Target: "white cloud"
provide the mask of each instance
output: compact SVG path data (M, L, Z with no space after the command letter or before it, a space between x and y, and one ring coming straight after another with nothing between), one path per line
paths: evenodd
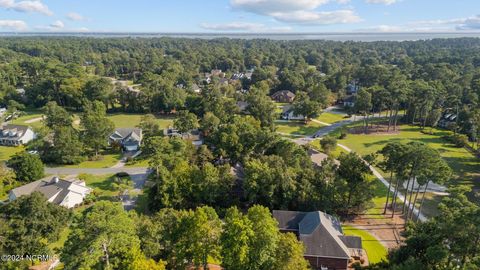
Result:
M26 30L28 28L26 23L24 21L18 20L0 20L0 28L2 29L18 31Z
M89 32L90 30L86 27L80 27L82 28L74 29L72 30L75 32Z
M240 9L246 11L250 12L264 15L268 15L273 12L287 12L303 10L311 10L329 2L329 0L265 0L231 0L232 7Z
M366 0L367 3L375 4L379 4L390 5L395 3L399 1L397 0Z
M51 27L55 29L61 29L65 27L64 23L62 21L58 20L50 24L50 28Z
M351 23L361 21L361 18L350 9L327 11L318 11L317 9L321 6L334 0L231 0L231 6L236 9L261 15L269 16L278 21L290 23L309 25ZM345 4L350 0L335 0L336 3Z
M73 12L71 12L66 15L66 16L69 20L76 21L85 21L88 19L86 18L80 14Z
M50 25L46 26L36 26L35 29L42 31L57 31L64 30L65 26L63 22L59 20L52 22Z
M462 23L458 24L456 27L457 30L480 30L480 15L477 15L477 16L465 19Z
M277 13L273 14L274 18L280 21L292 23L303 24L338 24L353 23L361 21L361 18L355 14L352 10L338 10L334 11L326 11L322 12L308 11L298 11L286 13Z
M274 32L283 32L290 31L292 27L269 27L265 25L260 23L238 22L232 22L228 23L219 24L201 23L200 27L207 30L222 31L231 31L254 32L265 32L269 31Z
M50 16L52 16L53 12L49 10L49 8L39 0L32 0L20 1L16 2L15 0L0 0L0 7L3 8L10 10L14 10L20 12L35 12Z
M458 30L480 31L480 15L466 18L442 19L435 20L415 21L408 22L400 25L380 25L365 29L361 29L360 31L398 32L452 32Z

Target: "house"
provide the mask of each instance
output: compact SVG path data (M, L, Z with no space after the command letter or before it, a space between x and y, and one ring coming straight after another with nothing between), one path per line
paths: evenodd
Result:
M50 179L43 179L12 189L9 193L9 201L12 201L24 195L29 195L34 192L39 192L43 194L49 202L68 208L71 208L81 204L85 198L93 190L85 185L85 181L77 180L65 180L55 176Z
M236 104L237 107L240 112L247 112L247 111L249 104L248 102L242 101L237 101Z
M303 115L299 115L295 114L291 106L284 106L283 109L283 111L281 115L281 119L286 120L305 120L305 118Z
M201 93L202 91L202 89L197 85L199 84L194 83L193 85L192 83L191 90L195 93Z
M25 94L25 89L23 88L17 88L16 91L20 96L24 96Z
M36 138L36 134L34 132L30 127L21 125L14 125L9 124L0 126L0 145L13 146L17 146L26 144Z
M440 119L437 124L438 127L442 128L449 129L453 128L456 124L457 119L457 115L453 113L445 112Z
M362 248L361 238L354 236L344 236L340 222L334 217L320 211L310 212L304 212L273 210L273 216L278 222L279 230L284 233L294 233L297 237L305 246L304 258L310 263L313 269L324 270L344 270L348 269L349 261L359 259L359 255L364 257L365 253Z
M353 108L355 105L356 96L354 95L350 95L346 96L343 100L343 105L344 107L348 107Z
M7 111L7 109L2 107L0 107L0 117L4 115Z
M356 82L355 80L353 81L349 84L348 83L346 91L347 95L349 95L356 94L360 89L360 85L359 87L357 80Z
M163 131L164 136L173 137L177 137L182 138L182 139L191 141L194 146L198 147L202 145L203 144L203 140L202 138L199 130L192 130L189 132L180 133L177 129L170 127L165 129Z
M120 144L125 151L138 151L140 147L143 138L142 129L136 128L118 128L110 135L109 140L109 144L116 143Z
M223 71L219 69L214 69L210 71L211 76L213 76L223 78L225 77L225 73L221 72Z
M291 103L293 102L295 98L295 94L292 92L288 90L282 90L274 93L271 97L271 98L277 102L284 103Z

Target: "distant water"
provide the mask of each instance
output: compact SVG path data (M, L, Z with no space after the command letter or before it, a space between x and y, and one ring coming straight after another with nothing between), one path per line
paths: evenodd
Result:
M377 41L405 41L426 40L438 38L443 38L480 37L480 32L474 32L470 33L464 32L436 33L257 33L253 34L249 33L126 33L96 33L92 32L84 33L43 33L33 32L29 33L25 32L20 33L2 32L0 37L32 37L36 36L45 37L83 37L106 38L133 37L131 38L156 38L160 37L189 38L211 39L220 38L245 39L260 39L283 40L321 40L344 41L364 41L368 42Z

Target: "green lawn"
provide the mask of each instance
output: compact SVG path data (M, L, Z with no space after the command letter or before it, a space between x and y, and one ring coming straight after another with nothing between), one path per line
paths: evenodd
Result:
M419 127L406 125L401 125L399 134L381 135L377 135L371 134L367 135L359 134L350 134L344 139L337 142L350 148L354 151L362 155L370 154L379 150L389 142L401 142L406 143L410 141L418 141L423 142L436 149L454 171L457 177L452 184L466 184L480 187L480 181L474 181L480 177L480 159L475 156L464 148L458 148L445 141L441 136L449 134L448 131L433 129L433 135L425 134L421 133Z
M345 235L354 236L358 236L362 238L362 245L367 253L370 264L381 262L383 260L387 260L387 256L388 250L372 235L368 232L345 224L342 228Z
M346 120L345 115L341 114L337 114L328 112L325 112L316 118L315 119L322 122L326 123L331 124L341 121Z
M147 159L141 158L141 156L140 156L129 162L125 165L128 167L148 167L150 161Z
M300 135L311 135L313 134L320 129L324 125L311 121L306 125L303 120L301 121L292 120L287 122L281 121L275 121L276 131L282 133Z
M78 178L85 181L87 186L93 188L95 195L97 196L97 200L111 199L119 194L119 191L115 187L115 185L113 181L115 176L113 175L101 175L79 174Z
M36 110L32 111L26 111L24 115L15 119L10 122L13 124L30 126L34 128L38 128L43 126L43 120L33 122L29 123L26 123L26 121L32 120L37 118L41 118L43 115L40 111Z
M48 246L50 249L55 251L55 250L59 251L64 245L64 244L68 238L69 234L70 234L71 230L68 226L61 231L61 232L57 241L49 244Z
M11 146L0 146L0 162L3 161L9 160L11 156L15 155L15 154L24 150L24 147L22 146L15 147Z
M109 153L107 154L103 154L99 156L97 160L88 160L76 165L67 165L63 167L72 168L108 168L114 166L121 158L121 154L119 153Z
M119 113L117 114L110 114L109 113L108 118L113 121L117 129L118 128L122 128L133 127L138 126L141 120L141 117L145 114L129 114ZM157 121L161 128L165 128L169 126L173 125L173 118L171 117L157 117Z

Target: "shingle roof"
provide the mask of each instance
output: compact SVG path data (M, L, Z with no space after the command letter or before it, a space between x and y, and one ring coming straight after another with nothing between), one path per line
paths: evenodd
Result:
M142 137L142 130L139 128L119 128L115 129L114 133L109 136L124 140L133 139L136 141L141 141Z
M340 240L349 248L358 249L362 249L362 241L361 237L353 236L347 236L341 235L343 236L339 236Z
M51 202L58 204L62 203L65 198L71 190L71 185L77 185L77 181L64 180L55 177L51 179L41 179L25 185L16 188L10 191L15 195L16 198L36 192L40 192L49 200L56 195L55 199Z
M272 93L272 98L276 98L280 96L285 96L293 98L296 96L294 93L288 90L280 90L282 91L278 91L273 94Z
M358 244L358 239L344 238L340 222L334 217L320 211L312 212L306 212L286 211L274 210L273 213L274 218L278 221L280 229L294 231L298 233L299 240L303 242L305 246L305 255L321 257L350 258L350 252L345 242L346 242L357 248ZM360 249L361 247L361 239L360 241Z
M7 124L7 125L0 126L0 138L4 137L5 138L14 139L18 139L22 137L29 128L28 126L18 125Z

